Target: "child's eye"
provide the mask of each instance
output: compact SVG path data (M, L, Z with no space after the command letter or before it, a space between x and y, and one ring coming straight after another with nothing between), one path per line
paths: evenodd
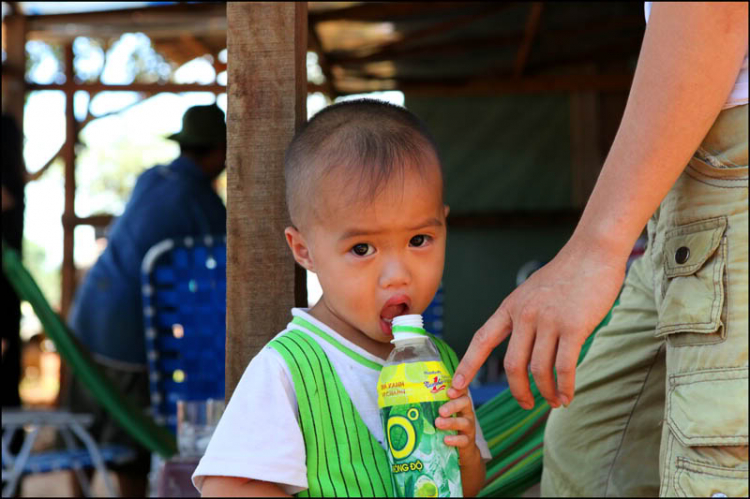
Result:
M368 256L373 253L374 249L371 245L365 243L361 243L353 246L351 250L355 255L360 256Z
M426 244L430 240L430 236L424 235L419 235L412 237L410 240L410 245L416 247L420 247Z

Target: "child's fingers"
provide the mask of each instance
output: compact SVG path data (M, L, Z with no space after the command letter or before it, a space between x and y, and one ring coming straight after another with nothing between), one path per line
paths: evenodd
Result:
M442 405L439 410L439 414L443 417L449 417L453 414L466 411L472 412L471 409L471 402L468 396L464 396L457 399L451 400Z
M459 432L468 434L473 433L474 427L474 422L468 418L462 417L457 417L455 418L437 418L435 422L437 428L444 430L454 430Z
M455 389L457 388L450 387L447 392L448 397L451 399L455 399L457 398L465 395L467 390L465 389L461 390Z
M460 434L456 435L447 435L443 438L446 445L457 447L465 447L471 444L472 441L467 435Z

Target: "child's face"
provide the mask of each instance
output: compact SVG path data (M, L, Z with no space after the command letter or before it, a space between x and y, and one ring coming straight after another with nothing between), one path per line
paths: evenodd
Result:
M422 313L434 296L442 277L446 239L446 208L442 203L441 182L436 164L423 174L407 168L402 185L400 176L384 188L372 202L352 200L345 187L349 184L343 174L333 173L319 186L314 220L300 237L305 242L307 259L296 259L309 269L317 273L323 292L322 300L313 308L313 314L346 337L355 338L360 332L376 342L386 343L393 339L390 321L395 316L411 313Z

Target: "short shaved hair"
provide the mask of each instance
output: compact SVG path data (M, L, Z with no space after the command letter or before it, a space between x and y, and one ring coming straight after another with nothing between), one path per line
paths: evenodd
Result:
M405 108L373 99L359 99L335 104L320 111L297 132L287 149L284 160L286 187L286 199L292 223L298 225L305 210L305 200L314 199L317 182L333 169L345 169L357 183L357 193L365 199L373 200L388 181L397 176L403 178L407 167L416 167L422 175L432 164L438 166L442 186L442 170L436 143L424 123L416 116Z

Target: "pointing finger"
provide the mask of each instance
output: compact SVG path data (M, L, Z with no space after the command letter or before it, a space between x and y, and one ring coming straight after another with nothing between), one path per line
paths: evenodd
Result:
M478 331L474 336L464 356L457 367L453 377L452 386L459 390L465 388L474 377L481 366L486 360L494 348L510 334L512 324L511 319L502 304L498 309Z

